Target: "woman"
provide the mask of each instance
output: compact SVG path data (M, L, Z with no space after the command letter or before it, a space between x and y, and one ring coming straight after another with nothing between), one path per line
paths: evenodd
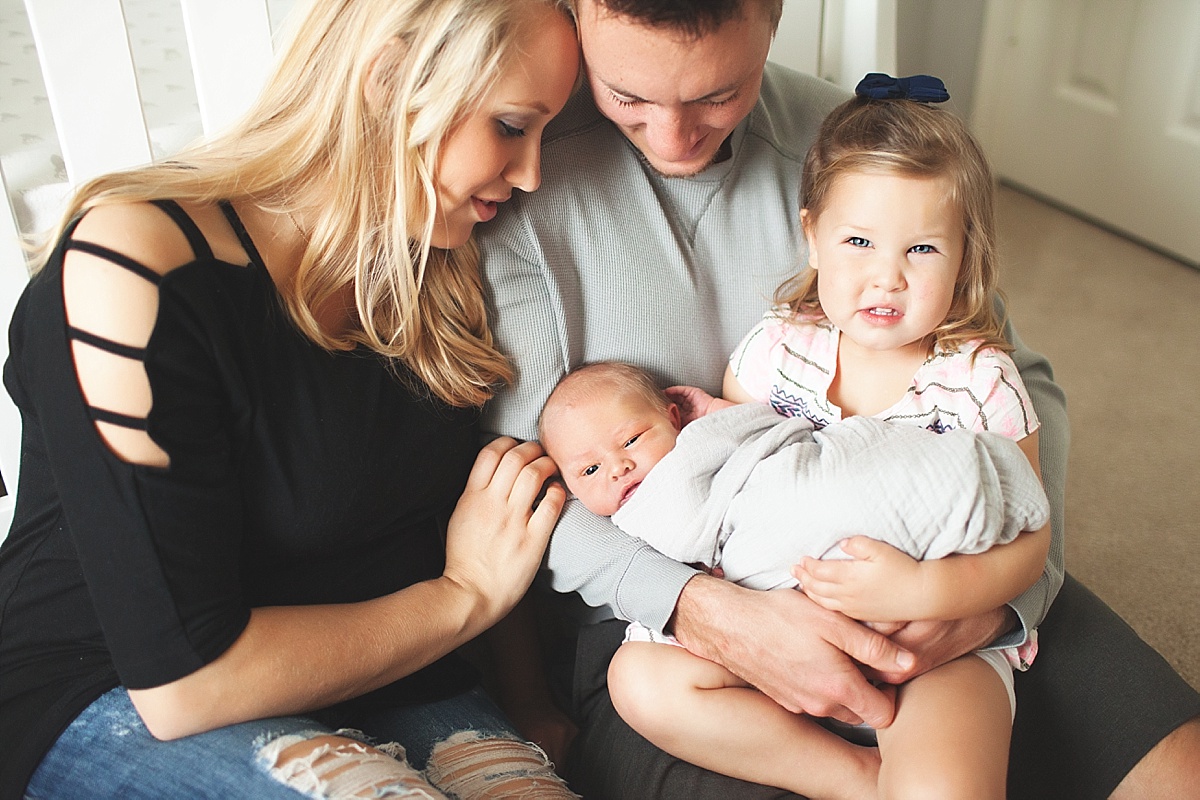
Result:
M442 797L413 767L458 797L481 796L481 786L570 797L540 752L518 740L452 651L506 615L528 587L564 498L560 487L541 488L554 469L536 445L497 440L477 455L476 410L510 374L488 333L470 230L516 189L538 187L540 134L576 84L579 56L572 25L551 0L316 0L257 103L234 130L167 163L98 179L79 189L14 317L5 382L24 417L22 472L14 525L0 552L0 797L75 797L243 797L348 796L388 788L420 797Z

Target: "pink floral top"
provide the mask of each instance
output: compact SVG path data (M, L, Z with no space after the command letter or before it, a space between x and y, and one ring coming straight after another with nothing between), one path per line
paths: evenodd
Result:
M892 422L923 427L939 433L955 429L995 432L1018 441L1034 432L1040 425L1016 366L1004 352L970 343L954 352L937 352L919 368L903 397L876 417ZM804 416L820 428L842 419L841 409L828 400L828 389L835 375L840 331L829 322L799 320L782 308L770 312L749 332L731 356L730 366L742 387L757 401L767 403L783 416Z
M956 429L994 432L1018 441L1035 432L1040 424L1015 364L1004 352L968 343L955 352L936 352L918 370L903 397L890 408L875 416L886 421L923 427L938 433ZM842 419L841 409L828 400L828 390L835 375L840 331L826 320L805 320L792 315L785 307L769 311L736 348L730 359L731 370L743 388L758 402L769 403L781 416L806 416L819 429ZM1001 650L1011 665L1020 671L1027 669L1038 652L1036 629L1024 644Z

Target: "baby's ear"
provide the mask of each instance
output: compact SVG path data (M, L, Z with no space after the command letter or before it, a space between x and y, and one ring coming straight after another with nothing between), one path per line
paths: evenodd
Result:
M681 413L677 403L670 403L668 407L668 414L676 432L680 432L683 426Z

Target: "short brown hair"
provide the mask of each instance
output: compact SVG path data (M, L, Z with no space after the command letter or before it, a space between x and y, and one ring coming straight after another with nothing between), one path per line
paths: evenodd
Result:
M593 0L612 14L633 20L651 27L664 27L676 30L695 38L699 38L715 31L728 21L742 17L744 3L759 2L768 13L772 30L777 26L782 14L783 0Z

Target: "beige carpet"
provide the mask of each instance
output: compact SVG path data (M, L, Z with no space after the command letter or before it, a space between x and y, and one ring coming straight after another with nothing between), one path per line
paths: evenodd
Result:
M1019 333L1033 349L1047 354L1067 395L1072 434L1067 499L1067 569L1111 605L1195 687L1200 688L1200 363L1200 272L1093 226L1011 189L1000 189L998 207L1004 289Z

